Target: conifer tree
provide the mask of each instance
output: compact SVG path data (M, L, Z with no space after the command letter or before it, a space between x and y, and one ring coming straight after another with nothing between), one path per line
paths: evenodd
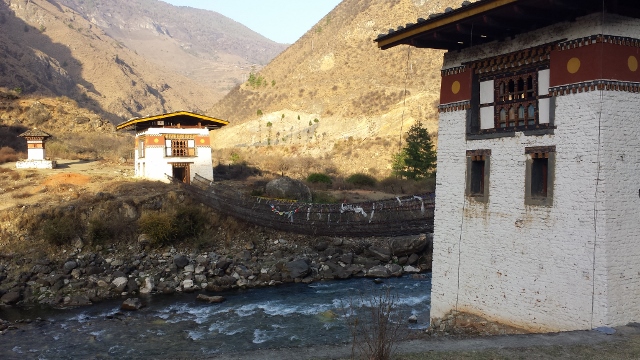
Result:
M402 151L394 156L392 168L394 174L410 179L418 180L426 178L435 173L437 157L431 138L427 130L421 122L417 122L407 131L406 143Z

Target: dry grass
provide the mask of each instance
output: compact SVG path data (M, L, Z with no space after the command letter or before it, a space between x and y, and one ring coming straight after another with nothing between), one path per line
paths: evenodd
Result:
M13 148L5 146L5 147L0 148L0 164L6 163L9 162L15 162L25 157L25 154L16 152Z

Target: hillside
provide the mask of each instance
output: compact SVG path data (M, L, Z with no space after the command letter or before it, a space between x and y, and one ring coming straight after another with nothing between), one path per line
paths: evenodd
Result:
M241 82L251 70L252 66L258 69L265 65L288 46L276 43L251 30L245 26L215 12L187 7L176 7L158 0L103 0L99 1L79 0L58 0L58 2L72 8L111 37L155 64L187 77L218 94L215 101Z
M397 151L399 135L417 120L424 122L432 133L437 130L437 103L440 83L441 51L418 49L401 46L384 51L378 49L374 40L378 34L436 12L442 12L447 7L460 5L450 0L345 0L294 44L276 58L253 79L232 90L224 99L214 105L208 112L231 121L232 125L214 134L220 157L231 151L241 154L248 162L261 163L263 158L273 155L283 160L306 156L325 159L325 168L339 172L361 171L382 175L389 173L391 154Z
M117 122L133 117L178 110L202 111L208 108L247 72L252 61L265 61L283 46L266 47L262 57L246 57L247 50L233 52L235 48L250 46L258 47L260 42L270 42L238 24L227 28L233 35L212 32L203 23L218 23L226 27L221 15L209 11L205 17L200 10L174 7L156 0L122 1L101 1L99 10L79 5L98 4L92 1L0 0L0 86L42 96L66 96L77 101L80 106L99 114L108 121ZM152 41L148 39L160 28L164 36ZM126 28L123 24L144 29L138 32ZM243 66L236 73L224 67ZM212 33L210 37L200 35L197 31ZM79 12L64 5L67 4L85 12ZM191 38L191 42L181 41L182 37ZM218 42L212 40L214 35L219 37ZM100 19L114 19L111 23ZM210 71L211 66L221 71ZM184 21L189 15L192 21ZM171 66L178 63L180 69Z

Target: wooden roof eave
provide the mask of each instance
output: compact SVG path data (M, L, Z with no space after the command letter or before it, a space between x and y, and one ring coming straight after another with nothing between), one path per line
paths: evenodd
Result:
M229 122L227 121L211 117L194 113L184 111L171 113L153 116L142 118L134 118L117 125L115 130L136 130L138 124L144 123L146 122L167 119L178 116L186 116L200 119L206 121L211 122L217 124L212 126L217 126L221 127L229 124Z
M454 10L451 12L426 21L418 26L412 26L411 28L396 32L378 39L378 47L384 50L402 44L410 44L410 39L425 32L437 29L449 25L454 25L464 19L479 15L488 11L517 2L519 0L494 0L492 1L487 0L474 3L465 7Z

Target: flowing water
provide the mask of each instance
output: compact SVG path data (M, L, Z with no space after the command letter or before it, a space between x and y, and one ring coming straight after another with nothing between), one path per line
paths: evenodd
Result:
M196 294L183 294L171 296L153 296L146 300L147 307L135 312L119 312L120 301L105 302L88 307L62 310L46 309L17 310L0 308L0 318L10 320L43 318L0 335L0 359L112 358L116 359L145 357L150 358L200 358L222 353L230 353L263 349L349 343L350 331L347 321L348 316L365 316L364 311L358 309L358 305L370 301L373 294L381 294L387 286L395 298L396 316L405 328L421 329L428 327L431 283L429 274L425 279L413 279L408 277L388 279L381 285L374 284L371 279L358 279L314 283L309 285L297 284L275 287L228 292L223 294L227 300L219 304L208 304L195 301ZM408 324L407 319L414 314L418 319L417 324Z

